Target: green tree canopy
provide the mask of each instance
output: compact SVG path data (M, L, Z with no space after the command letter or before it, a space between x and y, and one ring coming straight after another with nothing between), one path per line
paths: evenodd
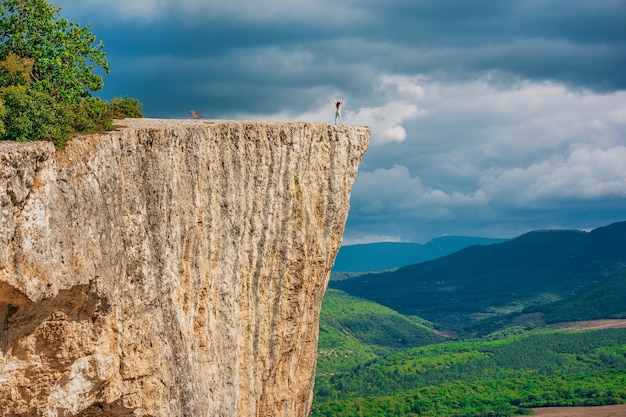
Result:
M85 132L112 129L112 118L117 117L141 117L141 103L128 97L114 100L111 104L90 95L103 88L103 79L101 74L110 72L103 44L91 31L91 25L81 26L58 16L61 9L57 8L43 0L0 0L0 139L17 141L50 140L58 147L63 147L72 132Z
M0 0L0 60L5 60L11 53L23 59L28 58L33 60L32 72L29 74L33 82L33 88L50 93L65 102L76 102L81 98L88 96L90 91L99 91L103 86L102 77L94 73L96 66L108 73L109 69L107 59L102 41L97 40L91 29L91 25L83 27L77 24L58 17L59 9L43 0Z

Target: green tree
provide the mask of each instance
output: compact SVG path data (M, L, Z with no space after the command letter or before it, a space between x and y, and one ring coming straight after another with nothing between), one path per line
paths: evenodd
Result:
M34 61L30 76L33 82L32 88L48 93L64 102L77 104L80 99L89 96L89 91L99 91L103 86L102 77L94 73L96 65L108 73L109 67L103 44L91 31L91 25L81 27L80 25L58 17L60 10L43 0L0 0L0 60L4 60L12 53L23 59L28 57Z
M44 92L31 88L33 82L30 76L33 72L34 62L33 58L23 58L12 52L0 64L0 92L2 99L2 110L0 117L7 120L6 126L2 124L1 133L8 138L18 141L26 141L33 137L38 138L46 138L58 143L63 142L71 129L68 125L65 110L54 98Z
M141 117L141 105L135 98L116 99L111 105L90 95L103 87L103 78L96 72L109 73L109 67L103 44L91 31L91 25L83 26L58 17L60 10L43 0L0 0L0 139L20 141L37 140L52 140L57 147L63 147L72 132L87 132L113 129L112 117Z

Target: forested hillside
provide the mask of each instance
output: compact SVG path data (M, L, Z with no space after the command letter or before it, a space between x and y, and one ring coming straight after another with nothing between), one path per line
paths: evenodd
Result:
M331 286L356 296L375 301L408 316L417 316L432 322L441 330L454 330L462 336L483 335L530 318L535 319L544 315L552 321L626 317L626 306L623 302L626 255L626 221L587 232L562 230L532 232L502 243L486 246L473 246L442 258L404 267L394 271L363 275L339 281L331 281Z
M326 374L349 370L360 364L406 348L421 346L444 341L444 337L438 334L423 321L413 320L390 309L370 301L359 299L337 290L329 289L324 297L320 319L320 333L318 347L318 359L317 370L318 374Z
M534 309L546 313L543 319L546 323L554 323L578 320L611 319L626 318L626 268L623 267L614 272L607 274L606 278L593 283L572 297L543 306ZM530 313L533 309L528 309Z
M532 332L491 341L453 342L403 350L385 357L364 362L351 369L331 374L318 375L312 416L362 416L366 417L447 416L463 417L488 416L507 416L529 414L527 408L545 406L602 405L626 402L626 329L615 329L578 332L567 332L542 329Z
M344 274L342 280L330 282L332 287L344 289L361 298L330 288L322 306L317 377L312 416L409 417L502 417L530 414L530 407L626 404L626 328L585 331L564 331L551 324L585 320L626 318L626 221L591 231L536 231L500 244L470 247L442 258L390 271L357 275ZM618 320L591 324L597 327L626 325ZM566 328L585 328L583 321Z

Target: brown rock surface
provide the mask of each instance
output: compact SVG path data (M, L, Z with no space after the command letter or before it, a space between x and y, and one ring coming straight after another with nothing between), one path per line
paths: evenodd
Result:
M307 416L312 397L320 305L348 215L350 191L370 133L367 128L308 123L293 123L136 119L122 121L119 131L77 138L58 153L50 143L0 143L0 416Z

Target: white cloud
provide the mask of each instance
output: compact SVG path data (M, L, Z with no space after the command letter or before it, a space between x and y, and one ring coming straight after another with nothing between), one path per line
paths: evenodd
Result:
M455 210L459 207L467 208L468 206L483 207L487 202L486 194L481 190L470 194L456 191L449 192L424 185L420 177L412 176L407 166L397 165L389 169L379 169L369 172L361 172L354 185L352 195L353 206L358 206L357 210L360 214L369 215L385 215L389 216L404 215L431 218L448 218L455 217Z
M378 142L381 146L371 147L366 156L368 169L360 172L353 189L353 214L355 218L387 218L389 223L419 224L425 221L449 222L494 221L513 209L523 217L523 212L551 211L559 218L566 218L570 211L580 210L589 202L624 199L626 193L626 91L600 95L589 91L572 91L558 84L525 82L503 85L494 82L488 77L473 81L448 83L416 77L388 77L380 85L394 86L393 93L385 96L388 102L380 105L381 109L400 100L407 105L419 106L419 111L404 119L401 126L408 133L402 143ZM381 163L395 163L392 168L377 168Z
M401 94L418 99L424 96L425 91L422 84L428 81L424 76L391 75L387 75L380 76L380 85L378 86L378 90L388 91L389 87Z
M479 185L491 199L512 202L517 206L530 208L543 205L548 201L577 199L582 200L606 197L626 197L626 147L620 146L607 149L594 148L588 145L575 144L566 155L553 155L549 158L534 163L526 167L507 169L495 176L484 176L479 181Z
M390 101L380 106L374 107L363 107L354 112L347 113L352 124L365 125L370 126L372 133L371 144L380 144L388 142L401 142L406 139L407 133L403 125L406 120L416 118L419 114L419 109L415 104L404 101Z
M421 84L423 77L412 77L401 75L390 75L386 74L379 77L378 85L374 87L382 104L376 106L359 108L355 111L348 113L351 123L370 126L372 132L371 143L377 145L389 142L403 142L407 136L407 132L404 126L405 122L419 117L423 112L418 106L417 102L424 94L424 90Z

